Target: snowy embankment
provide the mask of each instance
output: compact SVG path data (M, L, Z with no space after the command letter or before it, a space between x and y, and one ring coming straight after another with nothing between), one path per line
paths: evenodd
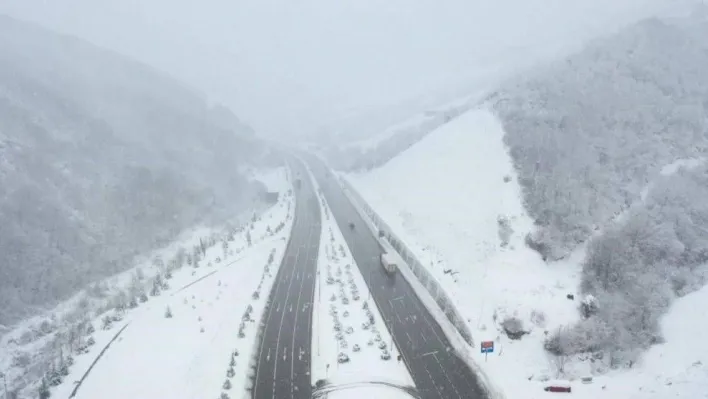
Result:
M486 358L476 349L478 363L508 398L534 398L554 395L543 391L546 379L567 375L584 376L585 369L572 370L576 363L551 356L542 348L546 335L563 325L578 321L578 289L580 266L584 253L582 247L566 260L547 264L523 243L525 236L534 226L523 207L521 193L511 161L503 142L504 131L496 117L483 108L469 112L438 129L382 167L363 174L352 174L345 177L396 232L446 290L468 322L477 344L485 340L494 340L495 352ZM625 398L633 388L641 398L639 387L654 384L640 376L652 374L651 354L660 347L655 347L645 356L645 360L630 371L617 371L598 378L591 384L582 384L578 379L571 382L575 396L591 398L596 396ZM501 324L512 317L521 321L521 339L509 339ZM673 345L700 345L695 339L688 342L674 341L668 332L664 352ZM686 375L699 373L691 364L684 366ZM674 384L674 392L683 391Z
M474 110L443 126L382 167L365 174L347 176L349 181L398 234L443 287L468 322L476 344L486 340L495 340L495 353L486 360L480 353L476 360L508 398L527 397L528 393L541 390L540 383L528 378L537 375L555 376L542 344L547 329L574 320L576 312L573 302L566 299L566 294L573 293L577 284L578 265L546 265L537 253L524 246L524 236L534 225L523 209L520 189L515 180L513 167L502 141L503 131L495 116L484 110ZM510 315L521 319L529 333L520 340L511 341L501 332L501 322ZM503 225L510 226L505 230L499 227Z
M337 225L321 192L317 189L322 215L322 228L314 306L313 310L312 377L313 384L320 380L326 379L333 389L342 389L331 393L331 397L360 397L361 392L372 393L371 398L390 398L397 394L395 388L372 388L371 383L380 382L397 386L413 386L413 382L404 364L398 360L399 353L376 305ZM346 361L339 363L340 354L346 356Z
M155 254L154 260L105 281L77 299L57 307L54 331L25 345L20 344L22 336L33 330L30 320L2 338L3 362L13 359L11 365L3 364L12 390L14 378L23 378L27 372L20 367L23 356L36 357L50 346L57 349L59 354L48 368L45 382L53 397L102 398L141 398L158 397L185 398L218 397L221 392L234 392L229 396L240 396L247 378L249 357L256 328L254 321L258 319L281 259L290 230L294 205L285 169L281 168L258 177L271 191L280 193L279 201L260 216L253 215L242 227L228 229L223 233L202 229L193 236ZM63 315L76 311L74 302L83 303L78 325L68 323ZM36 397L40 384L29 384L19 397ZM100 287L105 300L101 301L90 293ZM259 291L263 297L257 300L254 291Z

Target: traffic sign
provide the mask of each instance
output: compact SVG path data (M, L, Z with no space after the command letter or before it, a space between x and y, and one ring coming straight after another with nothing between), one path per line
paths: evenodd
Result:
M482 341L481 344L481 353L487 354L488 353L493 353L494 349L494 341Z

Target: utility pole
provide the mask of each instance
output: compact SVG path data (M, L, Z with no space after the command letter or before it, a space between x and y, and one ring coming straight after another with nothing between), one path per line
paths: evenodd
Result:
M320 354L320 336L321 334L319 333L320 329L320 315L318 312L317 319L317 332L318 330L317 338L318 336L317 345L317 355L319 358ZM319 276L319 281L317 285L318 293L318 310L320 306L321 307L321 275L319 270L318 269L317 274ZM311 309L311 311L313 310L315 309Z
M368 299L369 302L371 300L372 282L372 273L373 269L371 268L369 268L369 279L368 284L369 286L367 287L369 292Z

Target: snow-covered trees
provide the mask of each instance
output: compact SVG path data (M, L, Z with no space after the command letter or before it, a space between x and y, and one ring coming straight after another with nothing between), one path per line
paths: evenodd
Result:
M614 36L595 43L579 53L537 74L510 82L489 98L507 133L505 139L518 172L526 207L540 230L527 240L550 259L562 257L579 243L587 239L597 226L602 226L639 199L643 188L664 166L678 158L703 157L708 147L708 110L708 74L704 72L708 61L708 26L691 20L663 21L651 18Z
M250 182L237 171L242 161L256 158L262 149L261 144L209 123L209 107L199 96L156 71L73 38L58 36L4 16L0 20L0 159L0 185L3 195L0 201L0 253L4 253L0 283L0 324L10 324L50 303L69 297L87 284L131 267L133 258L164 244L195 224L225 219L244 210L264 187Z
M579 307L584 320L568 329L566 343L559 346L557 337L552 337L547 344L547 349L564 353L595 351L608 352L611 366L631 365L640 350L661 340L658 322L674 297L683 295L701 286L707 276L705 264L708 259L708 231L705 227L708 220L708 164L690 169L680 169L676 173L660 177L654 182L643 203L635 204L616 225L608 228L590 242L583 266L582 289L587 295Z
M690 292L705 282L708 248L708 167L702 163L708 150L708 41L708 27L703 16L661 20L650 18L608 38L596 42L556 65L510 82L488 99L503 123L506 133L505 140L516 168L528 213L535 219L536 229L527 236L526 243L547 259L558 259L592 236L583 265L581 291L586 295L579 307L581 322L551 333L545 348L559 356L582 352L602 353L612 366L630 365L640 350L660 340L658 320L675 296ZM666 167L682 159L698 160L691 167L674 172Z

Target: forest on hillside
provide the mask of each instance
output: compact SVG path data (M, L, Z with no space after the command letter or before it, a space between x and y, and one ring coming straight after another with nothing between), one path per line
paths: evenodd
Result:
M167 76L144 65L70 37L59 35L0 15L0 227L0 325L12 323L76 292L88 283L131 267L134 257L166 243L186 229L199 224L215 223L258 206L262 185L250 181L238 171L241 166L255 161L264 150L247 126L225 107L210 107L199 94Z
M506 129L505 139L518 174L528 212L535 219L537 229L528 236L527 243L549 261L561 258L589 240L584 262L581 291L587 296L581 308L581 322L558 331L546 342L546 349L559 356L590 352L606 354L612 367L631 366L643 349L662 340L658 322L673 299L705 285L708 256L708 210L705 199L708 195L708 167L705 163L708 136L708 22L704 6L687 17L645 20L610 37L597 41L564 60L509 82L488 99Z

